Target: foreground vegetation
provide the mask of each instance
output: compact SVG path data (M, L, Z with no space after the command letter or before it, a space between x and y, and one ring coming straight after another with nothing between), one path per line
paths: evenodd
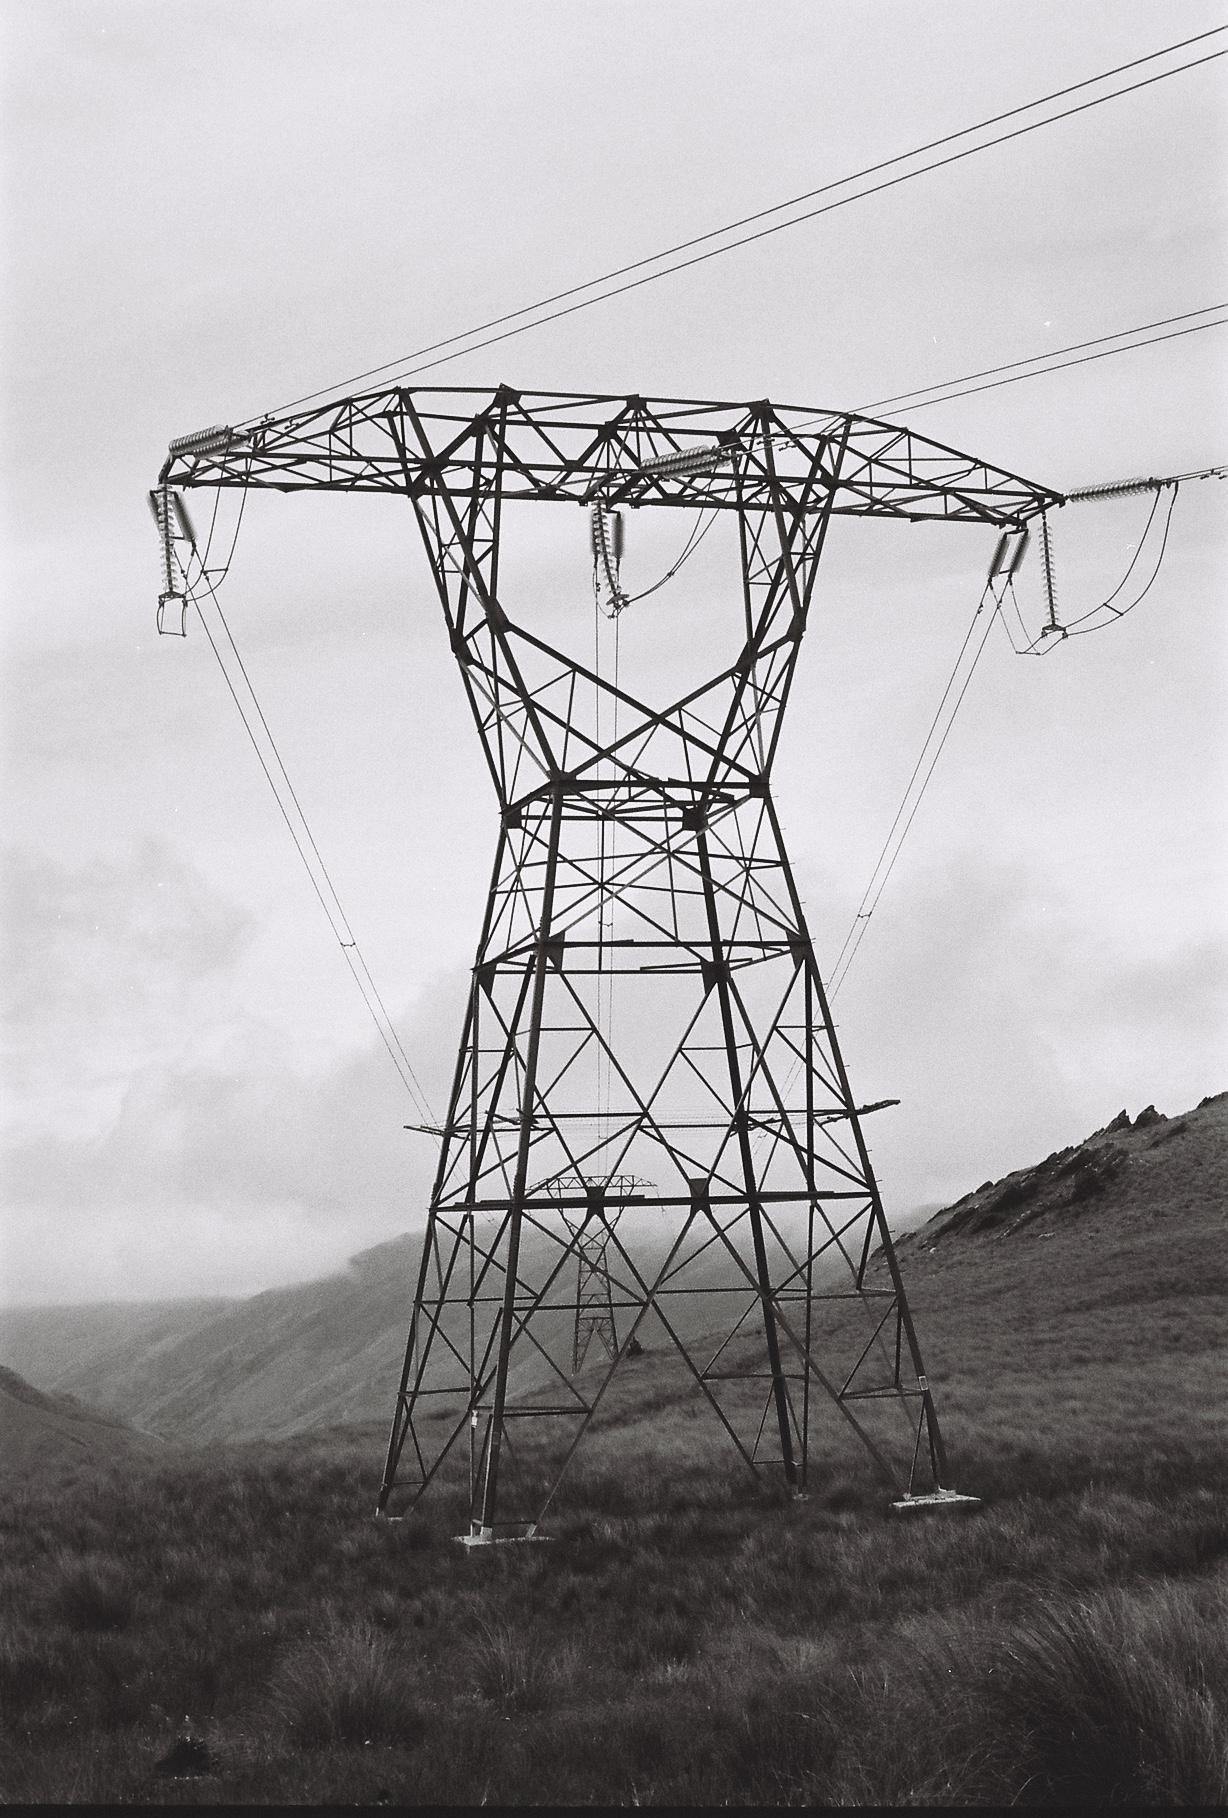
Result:
M355 1428L261 1449L221 1448L9 1490L3 1501L2 1781L6 1801L517 1803L1221 1803L1228 1795L1228 1456L1141 1447L1100 1459L1013 1451L995 1435L965 1446L961 1480L988 1500L973 1515L886 1520L881 1490L849 1470L800 1503L773 1502L713 1461L664 1474L626 1459L579 1471L556 1515L552 1542L472 1554L452 1543L462 1510L444 1493L421 1520L391 1525L370 1519L380 1435Z

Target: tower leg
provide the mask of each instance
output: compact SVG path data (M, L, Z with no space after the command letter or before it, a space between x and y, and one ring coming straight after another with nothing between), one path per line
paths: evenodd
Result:
M500 1318L493 1404L479 1507L471 1523L472 1537L487 1543L495 1538L500 1462L504 1434L509 1366L514 1336L521 1236L536 1099L545 987L551 949L551 928L558 863L562 794L556 790L550 821L549 842L539 928L533 964L532 995L527 1049L521 1093L521 1125L510 1214L504 1294Z

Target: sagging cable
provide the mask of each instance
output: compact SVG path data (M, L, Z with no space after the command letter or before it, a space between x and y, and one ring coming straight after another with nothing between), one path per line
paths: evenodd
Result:
M187 607L194 607L295 846L376 1028L417 1111L432 1126L437 1121L362 953L294 789L217 596L217 588L198 554L193 528L182 499L164 486L150 493L149 502L162 541L164 589L158 600L158 633L186 637ZM172 605L179 617L178 629L166 624ZM187 543L189 553L184 558L177 545ZM193 559L199 572L191 574Z
M429 1124L437 1121L364 958L282 760L213 587L207 584L203 594L193 593L192 600L270 787L332 930L387 1051L417 1111ZM212 619L221 630L217 637Z
M958 714L1007 593L1013 584L1013 569L999 569L987 579L929 729L871 876L830 974L828 1001L833 1002L852 964L900 854ZM978 640L974 636L984 614L984 625ZM1014 551L1016 569L1021 555Z

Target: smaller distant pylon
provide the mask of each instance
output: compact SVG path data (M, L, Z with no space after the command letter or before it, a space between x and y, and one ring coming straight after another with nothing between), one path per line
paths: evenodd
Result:
M640 1190L654 1191L653 1184L630 1176L584 1177L558 1183L572 1192L578 1185L587 1195L590 1208L581 1227L567 1222L574 1238L577 1261L577 1284L572 1359L572 1375L582 1370L593 1341L597 1339L611 1364L618 1358L618 1339L613 1290L608 1264L609 1243L622 1211L622 1196Z

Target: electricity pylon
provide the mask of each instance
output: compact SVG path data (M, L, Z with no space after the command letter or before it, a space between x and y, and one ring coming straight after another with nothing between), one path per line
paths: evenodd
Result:
M823 548L836 516L975 523L1017 532L1061 496L888 424L788 407L521 393L389 389L175 443L160 479L164 533L172 538L175 485L402 492L411 502L500 807L496 852L427 1221L379 1506L407 1479L414 1501L469 1436L470 1543L532 1536L629 1351L649 1337L676 1359L748 1467L804 1490L821 1408L865 1447L900 1500L950 1496L940 1429L873 1170L771 793L772 768ZM623 507L729 513L736 527L739 634L717 670L681 697L656 706L517 621L499 563L505 512L521 501L577 503L598 512L592 545L606 563L613 612L623 608L602 516ZM594 1379L576 1371L589 1263L599 1255L611 1353ZM529 1506L507 1508L504 1478L526 1425L559 1436L518 1467Z

